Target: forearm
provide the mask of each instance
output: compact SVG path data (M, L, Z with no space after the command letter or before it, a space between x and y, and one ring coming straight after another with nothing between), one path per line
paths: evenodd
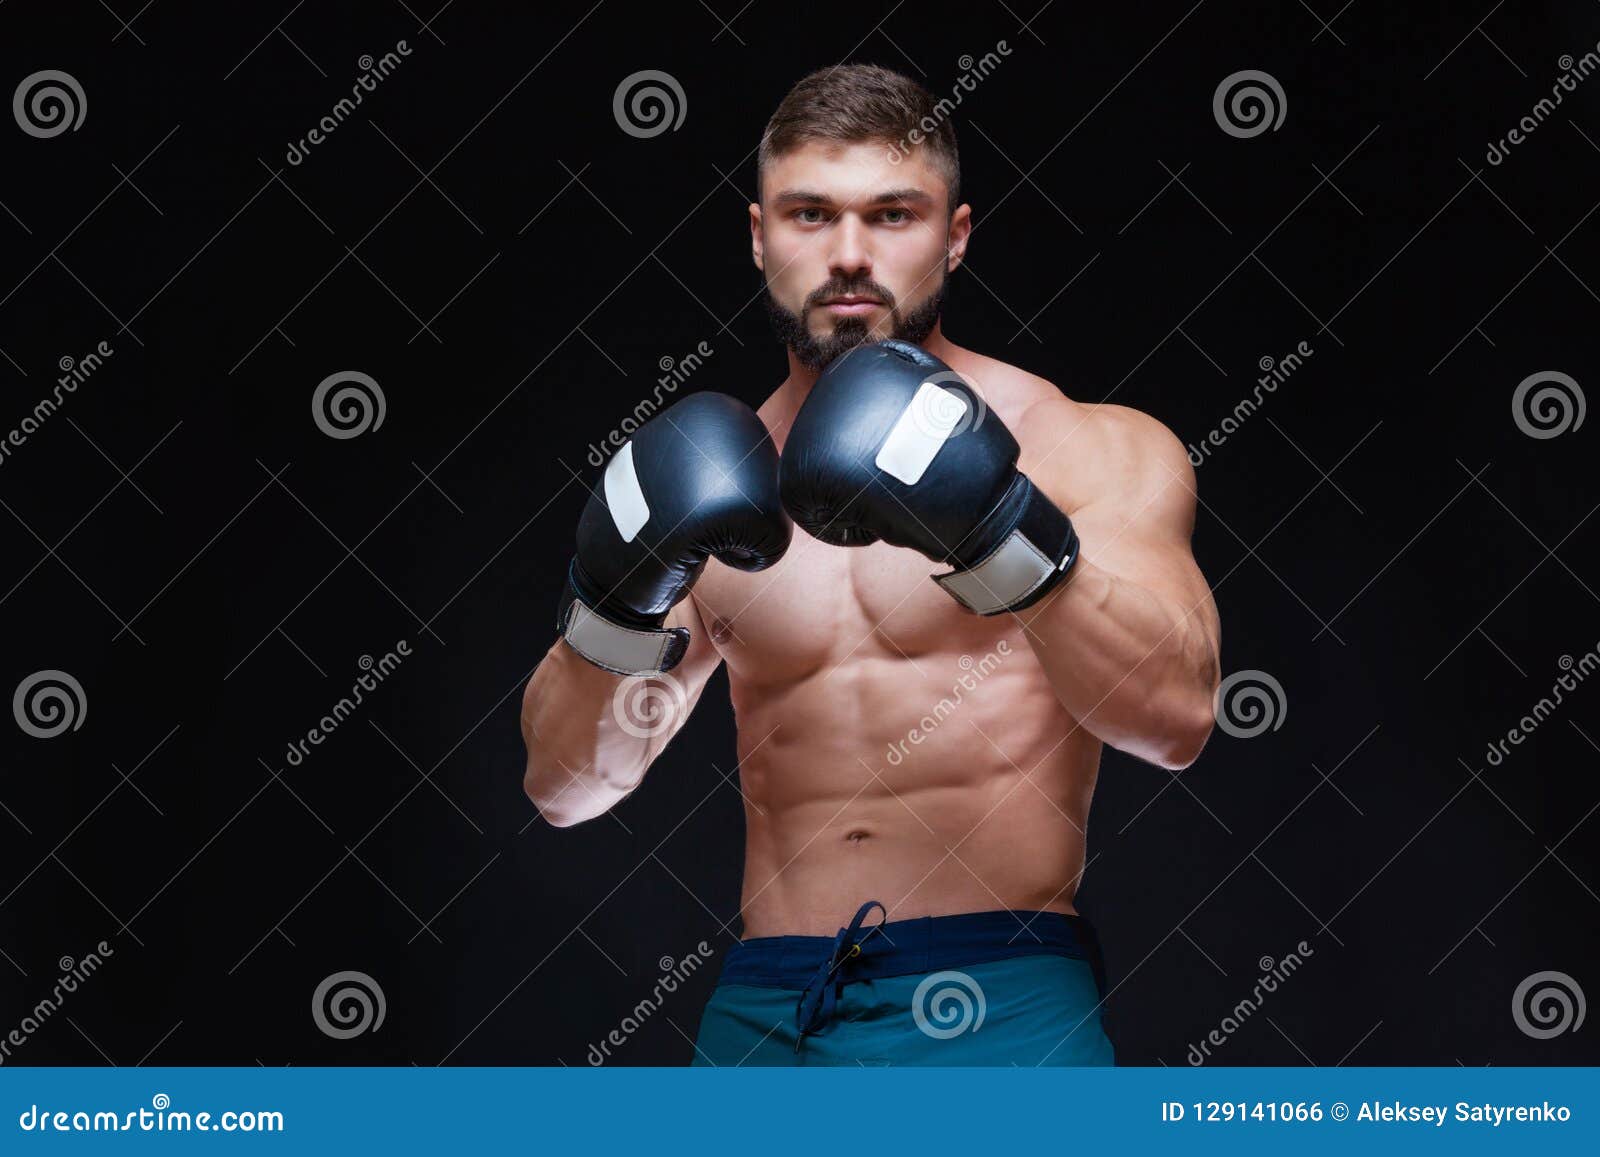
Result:
M604 814L637 787L655 754L649 737L631 735L618 726L612 704L623 678L590 664L558 639L539 666L525 691L522 709L522 728L527 750L524 790L547 821L561 828Z
M1092 734L1119 749L1174 771L1196 759L1214 723L1212 700L1219 674L1214 615L1209 597L1202 593L1188 606L1096 566L1089 558L1079 558L1068 581L1053 596L1018 613L1026 628L1025 634L1063 706Z

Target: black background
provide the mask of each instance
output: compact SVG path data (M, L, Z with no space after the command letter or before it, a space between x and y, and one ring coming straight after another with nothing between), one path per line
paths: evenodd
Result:
M519 691L544 650L595 443L652 391L661 359L713 347L692 383L759 402L785 372L761 310L745 225L758 132L787 87L809 70L846 60L881 62L949 94L969 57L1011 51L956 113L976 231L945 316L952 339L1049 377L1075 398L1140 407L1197 443L1253 389L1259 361L1309 343L1314 355L1201 468L1197 553L1223 614L1225 672L1267 671L1285 691L1279 728L1246 740L1218 732L1196 766L1177 777L1108 751L1093 812L1082 910L1099 924L1110 967L1107 1025L1123 1063L1175 1065L1252 990L1260 966L1307 941L1315 954L1215 1056L1213 1064L1594 1064L1595 1025L1540 1041L1517 1030L1512 995L1525 976L1552 969L1597 992L1596 686L1585 684L1498 767L1484 752L1599 641L1594 419L1549 440L1524 435L1511 411L1517 383L1545 370L1600 384L1600 79L1589 79L1497 167L1484 156L1600 37L1600 6L1368 3L994 4L446 6L391 2L260 6L13 1L0 10L0 89L55 68L82 84L88 113L78 130L39 140L0 117L0 428L15 429L72 359L108 341L107 363L0 466L0 681L8 693L36 670L66 670L85 690L79 728L45 741L6 721L0 782L0 1034L103 938L115 954L7 1063L577 1063L702 938L720 955L736 935L742 823L723 675L640 791L613 815L571 831L547 828L520 792ZM310 1007L318 982L345 969L369 973L386 996L383 1026L345 1041L319 1032ZM620 1063L683 1063L713 977L707 969L615 1053ZM686 96L681 127L643 140L620 130L611 101L622 79L645 68L671 73ZM387 401L382 427L334 440L312 422L312 390L345 369L375 377ZM1283 125L1245 140L1221 131L1211 97L1226 75L1266 70L1287 94ZM292 767L285 750L402 638L414 652L329 742ZM302 164L285 153L400 39L412 53Z

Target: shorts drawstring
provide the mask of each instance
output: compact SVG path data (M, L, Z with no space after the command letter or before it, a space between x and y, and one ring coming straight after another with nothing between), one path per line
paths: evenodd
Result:
M849 978L842 973L846 965L860 955L864 944L881 930L888 914L881 902L870 901L862 905L847 928L841 928L834 940L829 957L820 964L816 973L802 992L796 1007L796 1025L798 1032L795 1048L796 1053L800 1052L806 1036L821 1031L835 1016L838 1000ZM884 919L862 932L862 926L868 914L875 907L883 913Z

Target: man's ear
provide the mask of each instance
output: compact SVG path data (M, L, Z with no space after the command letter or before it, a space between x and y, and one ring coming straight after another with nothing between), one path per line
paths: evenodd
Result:
M947 272L954 272L961 264L965 254L972 227L972 212L969 204L963 203L952 214L948 228L947 243Z
M749 204L752 258L757 270L764 272L764 253L762 231L762 210L758 203Z

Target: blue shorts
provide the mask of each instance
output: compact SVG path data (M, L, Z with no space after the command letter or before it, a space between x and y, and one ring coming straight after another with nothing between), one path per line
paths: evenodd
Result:
M790 936L743 940L728 954L716 989L703 1015L696 1045L695 1066L798 1065L1073 1066L1114 1064L1113 1050L1100 1021L1100 956L1092 928L1082 917L1049 912L995 911L866 925L876 902L866 904L835 938Z

